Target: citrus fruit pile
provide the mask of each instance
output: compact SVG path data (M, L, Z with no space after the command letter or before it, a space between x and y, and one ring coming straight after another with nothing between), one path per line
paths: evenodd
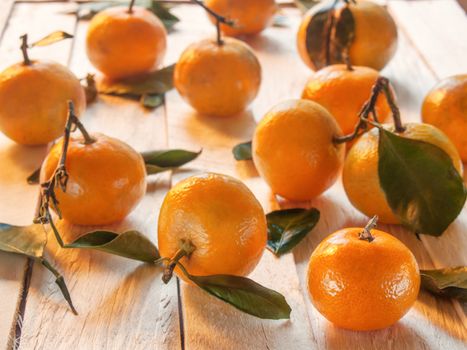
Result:
M404 244L388 233L375 229L377 219L386 224L400 224L417 234L441 235L458 216L466 201L467 191L462 179L463 163L467 158L467 74L444 79L427 95L422 108L422 123L404 123L399 111L394 86L378 72L389 63L397 48L397 27L385 8L369 1L342 1L323 2L305 14L297 34L297 53L313 72L298 98L280 101L266 113L255 129L249 152L259 174L270 187L273 194L292 202L310 201L324 193L342 177L343 188L353 206L371 219L365 228L342 228L322 241L310 257L307 282L311 301L320 313L337 326L354 330L371 330L385 328L397 322L416 301L420 285L420 272L414 256ZM124 220L145 196L148 175L181 166L200 154L178 150L141 154L124 142L100 133L88 132L79 117L86 112L85 94L78 79L65 67L57 63L29 59L28 48L50 44L70 37L60 31L30 45L25 34L22 38L23 61L0 72L0 130L13 140L24 145L52 144L40 168L41 197L35 224L50 225L61 247L94 249L163 266L163 282L168 283L174 275L253 316L270 319L290 318L290 307L282 295L247 278L259 263L266 247L274 246L273 252L289 250L311 230L319 219L319 211L287 210L265 214L261 205L246 185L231 176L209 172L188 177L173 186L166 195L158 214L158 249L139 232L131 231L120 234L103 230L93 231L69 243L63 241L54 220L62 219L74 225L104 226ZM99 12L89 23L86 39L86 54L107 84L114 84L126 94L151 81L149 90L138 90L142 98L160 97L172 87L202 116L221 118L240 115L257 97L261 84L261 65L254 50L240 39L265 31L279 8L273 0L238 1L222 0L192 1L204 9L217 31L217 37L196 41L184 50L175 66L158 70L163 63L168 41L164 23L151 11L132 2L125 6L112 6ZM169 74L168 88L157 78ZM63 294L74 310L68 292Z

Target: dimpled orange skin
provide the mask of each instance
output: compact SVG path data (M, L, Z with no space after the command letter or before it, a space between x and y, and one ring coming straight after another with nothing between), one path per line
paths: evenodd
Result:
M372 87L379 76L379 72L371 68L365 67L354 66L352 70L348 70L346 65L340 64L325 67L313 74L307 83L302 94L302 98L311 100L320 104L328 110L336 119L344 134L348 134L353 131L358 121L358 115L371 93ZM390 108L383 96L378 98L376 105L376 111L380 121L385 121L390 115Z
M234 27L223 24L221 24L221 30L224 34L229 36L250 35L259 33L267 27L272 21L273 17L277 11L278 7L274 0L206 0L204 4L218 14L230 20L233 20L235 24ZM208 15L210 20L213 24L217 23L215 19L212 15Z
M351 4L349 5L355 21L355 36L350 47L350 61L353 65L370 67L377 70L381 70L391 59L394 55L397 49L397 29L394 21L388 11L383 7L369 1L358 1L357 4ZM315 66L311 60L307 51L306 45L307 37L307 28L312 17L320 9L319 5L310 10L304 17L297 34L297 46L301 58L311 69L316 70Z
M332 185L336 180L342 167L345 149L343 144L335 145L332 140L334 136L338 136L342 133L337 123L327 110L315 102L304 100L288 100L277 105L268 112L258 125L253 138L252 153L255 166L262 177L269 185L273 192L289 200L301 201L308 200L319 195Z
M96 140L93 144L84 145L82 137L71 137L67 154L66 167L69 177L65 194L58 186L55 191L63 218L72 224L83 225L104 225L123 220L136 206L145 194L146 188L146 174L144 161L141 155L128 145L120 140L96 133L92 135ZM43 164L40 176L41 183L48 181L56 169L62 150L63 138L52 147Z
M155 69L161 64L166 51L166 31L161 21L152 12L140 7L134 7L130 14L127 7L112 7L98 13L91 21L88 28L86 40L86 50L88 57L93 65L106 76L113 79L123 78L147 73Z
M67 117L67 100L73 100L75 107L75 111L78 116L84 112L86 106L85 95L79 81L69 69L58 63L50 61L32 61L30 65L19 63L9 67L0 74L0 130L7 136L18 143L26 145L37 145L46 144L62 135Z
M211 116L225 117L235 115L243 111L251 103L258 93L261 81L261 68L258 60L249 46L241 41L231 38L225 38L223 45L219 46L215 40L207 39L190 45L182 54L175 68L174 77L174 85L180 94L198 113Z
M450 77L444 79L431 90L425 98L422 107L422 120L437 127L447 135L458 149L460 156L464 162L467 162L467 74Z
M336 326L350 330L365 331L381 329L391 326L406 314L417 299L420 285L420 278L418 265L411 251L401 242L390 234L377 230L370 231L374 238L371 242L359 239L359 233L364 229L360 228L346 228L333 233L321 242L311 256L308 267L308 288L310 297L313 304L321 314Z
M378 148L379 130L375 128L364 134L357 140L348 153L344 164L343 175L343 182L344 188L351 203L359 210L367 216L378 215L379 221L388 224L399 224L399 221L390 208L383 191L380 185L378 173ZM446 152L451 158L455 167L462 176L463 168L462 162L455 147L449 139L437 128L428 124L418 123L405 123L406 131L398 135L412 139L427 142L437 146ZM394 130L392 127L388 128Z
M265 215L261 206L249 189L241 182L229 176L211 173L190 177L178 183L169 191L162 205L159 217L158 230L158 244L161 256L172 258L181 246L181 241L189 241L196 247L189 257L184 257L180 261L190 274L197 275L227 274L241 276L246 276L255 268L261 257L266 244L267 234ZM178 276L186 281L186 277L177 267L175 271Z

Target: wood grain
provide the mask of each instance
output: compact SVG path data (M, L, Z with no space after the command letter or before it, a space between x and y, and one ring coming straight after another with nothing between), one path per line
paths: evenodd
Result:
M2 167L0 174L0 222L4 222L18 225L28 225L32 223L38 194L36 187L27 184L26 179L40 164L45 154L45 147L27 147L18 145L0 133L0 156ZM62 22L63 16L56 14L57 10L61 10L63 6L49 5L44 5L39 8L23 5L16 5L12 11L5 31L2 37L0 48L1 70L12 64L21 61L22 57L19 48L20 42L19 37L23 34L25 29L24 24L27 20L29 33L40 36L56 29L56 25ZM0 257L0 308L0 348L5 348L7 344L12 345L14 341L14 327L26 264L26 259L1 252ZM53 59L66 65L71 46L71 41L66 41L46 49L31 50L31 58ZM4 21L9 13L10 1L0 3L0 21ZM73 31L73 22L62 29ZM49 22L45 23L37 18L49 17Z
M157 214L163 197L172 184L195 173L210 171L224 173L240 178L250 187L267 211L283 207L316 206L322 214L319 225L295 251L278 259L267 251L251 277L266 286L282 292L293 308L291 321L264 321L245 315L196 288L180 283L184 328L180 329L177 288L175 279L166 287L161 282L158 268L98 252L59 249L51 235L47 254L64 276L79 313L76 317L69 311L50 274L37 265L34 270L23 322L21 347L47 349L104 349L108 348L207 349L259 348L276 349L294 348L363 349L464 349L467 341L466 319L459 302L437 299L423 291L414 307L397 325L378 332L349 332L334 327L319 314L309 301L305 280L308 258L321 239L341 227L363 225L367 219L350 205L340 181L322 196L306 203L292 203L278 200L258 175L252 162L235 162L231 154L232 145L251 139L256 123L275 104L287 98L298 98L308 77L312 74L300 60L295 50L295 34L300 18L297 9L283 9L288 22L287 28L270 28L258 36L245 39L257 53L263 69L263 83L258 97L247 111L236 117L225 119L208 118L197 115L174 90L167 95L166 107L146 112L136 103L113 97L102 97L88 109L82 120L89 129L120 138L140 151L158 148L177 147L204 151L198 159L181 171L149 177L148 192L141 204L125 221L107 228L120 231L135 227L156 241ZM424 0L408 2L397 0L388 4L400 28L400 43L397 55L383 72L394 84L404 120L419 121L420 106L425 94L441 76L467 70L465 63L466 46L454 34L466 37L465 19L453 0L434 1ZM15 6L0 45L1 68L19 60L18 38L26 28L34 40L54 30L65 30L77 34L74 43L67 41L45 48L33 49L33 57L53 59L66 64L71 56L70 67L80 77L93 70L85 56L84 43L87 22L75 23L75 17L62 14L74 4L60 2L47 3L22 3ZM33 148L20 147L0 135L0 159L5 170L0 173L0 221L21 224L29 223L33 215L38 188L25 183L24 178L40 164L45 152L45 147ZM416 256L421 268L429 268L465 264L467 215L465 207L460 217L441 238L423 237L420 241L412 234L397 226L380 226L406 243ZM21 290L25 260L3 253L0 257L0 348L6 348L16 309L15 303ZM173 10L182 20L170 36L166 64L174 63L188 44L207 36L214 36L215 31L200 8L181 4ZM59 226L67 240L91 228L73 227L62 222ZM5 3L0 3L0 31L4 15ZM456 29L447 27L447 18Z
M180 348L176 281L166 286L160 281L160 268L98 252L60 249L50 233L49 239L48 254L66 280L79 315L73 315L54 284L52 276L42 269L35 269L28 298L20 347L27 349L67 349L74 347L81 349L122 348L140 348L175 349ZM121 139L140 151L167 148L165 110L145 111L137 103L115 97L101 97L97 103L90 105L82 119L88 130L102 133ZM106 228L119 232L135 228L155 242L158 209L168 188L169 173L148 177L148 193L132 214L124 221ZM92 70L85 55L84 42L87 22L80 22L77 28L70 67L79 76L84 76L86 72ZM59 229L67 241L91 230L91 227L75 227L60 221ZM67 16L66 21L74 21L74 16Z

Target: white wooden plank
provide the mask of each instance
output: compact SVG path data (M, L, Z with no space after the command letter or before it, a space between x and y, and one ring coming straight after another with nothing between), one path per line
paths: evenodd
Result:
M448 300L438 300L429 294L422 292L415 306L402 320L392 327L378 332L354 332L341 330L333 326L322 317L306 298L314 334L323 335L318 337L318 348L329 347L339 349L352 344L352 348L361 349L463 349L467 338L467 331L457 311L459 304ZM411 46L404 34L400 32L398 53L382 73L390 79L395 88L402 115L405 121L420 121L419 109L425 93L435 81L434 77ZM309 257L316 246L324 237L340 228L364 225L367 219L349 204L341 183L339 182L322 196L307 204L319 208L322 216L318 226L302 245L295 250L294 254L302 287L306 291L306 273ZM424 245L410 233L396 226L381 225L380 228L393 234L404 242L414 253L422 268L434 268L433 262ZM460 257L465 250L460 236L453 244L462 243L456 254ZM282 204L286 207L291 206L290 202ZM443 255L450 255L444 250Z
M49 255L54 255L53 262L63 274L79 314L75 317L69 310L47 271L37 269L34 273L25 315L21 345L25 349L35 348L48 349L68 349L72 347L80 349L121 349L125 348L142 349L152 348L163 349L175 349L180 348L177 290L175 280L167 286L162 283L159 268L97 252L59 249L54 239L50 236ZM130 102L114 97L101 97L98 102L89 106L82 120L90 131L98 131L123 140L139 151L167 148L166 121L163 107L153 111L146 111L136 102ZM169 174L149 177L147 194L132 214L122 223L113 225L108 228L121 232L127 229L138 229L155 242L158 211L169 184ZM85 55L84 44L87 22L80 22L77 29L71 65L72 70L80 76L84 76L86 72L92 70ZM71 233L84 233L91 228L69 226L61 223L60 228L69 241Z
M290 321L260 320L240 312L226 304L214 299L198 288L181 283L184 323L185 345L187 349L222 349L245 348L257 349L261 348L282 349L289 347L292 340L294 348L305 349L315 344L305 310L303 297L300 293L292 255L277 260L270 252L265 252L260 263L251 276L255 280L284 294L293 309ZM203 154L192 165L192 171L176 172L173 177L174 183L192 174L207 171L219 172L241 178L252 190L263 205L266 213L274 208L275 203L270 201L270 193L259 178L248 179L248 171L237 171L239 166L232 157L231 148L238 142L251 138L255 125L251 111L237 117L225 119L207 118L199 117L184 103L175 91L167 96L169 146L196 149L203 147ZM188 44L205 36L213 34L213 29L202 10L193 6L181 6L173 11L183 19L172 39L168 61L173 62ZM275 50L275 45L284 45L276 37L278 30L268 29L268 34L263 37L264 43L256 42L257 46L267 52L268 48ZM270 103L272 84L268 89L267 84L263 84L260 101L254 103L262 111L265 107L261 103Z
M453 0L434 1L423 0L415 2L389 1L389 7L401 30L401 41L408 37L409 43L403 42L393 63L389 67L388 74L393 75L401 92L403 113L408 115L411 120L420 121L420 111L423 100L429 90L435 85L436 81L452 74L463 73L467 72L467 41L461 39L467 37L467 17L457 2ZM433 261L435 267L439 268L450 266L467 265L467 239L465 232L467 225L467 208L464 208L458 218L440 238L423 235L421 238Z
M456 74L464 74L467 70L467 62L466 58L467 52L467 18L464 11L456 0L436 0L402 1L399 0L395 1L390 1L388 5L391 12L395 18L398 25L409 37L413 46L421 53L422 58L439 79Z
M312 202L323 214L319 227L294 254L303 295L311 321L312 333L307 347L314 345L320 348L345 348L352 344L352 348L405 349L422 348L445 349L463 349L466 333L451 301L437 299L423 292L416 305L402 321L387 330L367 333L350 332L338 329L329 324L313 307L308 299L305 281L308 259L312 251L322 238L341 227L363 224L365 219L349 203L339 182L327 193ZM234 165L228 165L231 159L226 149L237 142L248 139L246 130L252 130L251 110L238 118L229 120L219 120L199 117L176 96L172 94L168 101L169 129L169 142L185 146L196 144L204 147L204 155L195 163L197 169L208 169L231 173ZM289 37L295 32L296 24L293 18L290 29L269 29L262 35L248 41L255 48L262 64L264 81L259 97L252 107L254 119L258 120L269 107L283 99L298 96L309 73L294 55L294 44ZM229 321L222 306L216 306L215 311L222 311L223 316L218 316L212 311L207 316L196 313L201 303L206 310L203 294L186 287L183 296L187 347L208 347L229 348L239 338L245 346L262 346L266 344L271 348L281 348L281 342L274 337L264 338L257 336L253 341L246 332L241 332L239 337L231 337L227 328L236 326L222 326ZM418 110L421 99L420 90L428 88L434 80L425 66L419 64L419 57L409 47L406 39L402 36L400 51L394 60L384 73L394 82L403 114L411 121L419 120ZM235 165L237 175L244 179L270 209L277 205L251 163L241 162ZM386 228L405 242L414 251L423 268L432 268L433 264L423 245L411 234L397 227ZM199 38L204 32L208 33L212 29L204 24L203 17L199 15L186 25L192 30L183 36L186 44ZM263 266L276 266L265 258L253 276L261 279ZM209 334L221 332L221 339L227 337L225 341L219 339L210 340ZM278 289L281 284L278 280L285 278L281 275L274 280ZM295 206L298 203L281 203L284 207ZM187 174L175 176L176 181ZM176 12L183 16L183 11Z
M28 185L26 179L40 164L45 152L45 147L27 147L16 144L0 133L0 157L2 168L0 175L0 222L21 225L27 225L32 223L37 199L37 187ZM63 7L45 5L40 9L26 5L16 5L11 14L0 45L0 69L4 70L7 66L22 60L19 37L26 29L23 23L28 22L28 31L38 36L45 35L52 31L60 21L60 16L56 16L55 11ZM11 347L15 337L13 329L21 291L26 263L26 259L21 257L2 253L0 257L0 307L0 348L5 348L8 343ZM46 50L35 50L31 53L31 57L53 59L66 64L72 43L68 41L53 46ZM0 31L10 11L11 2L7 1L0 4ZM47 11L52 20L46 24L39 20ZM71 20L70 25L63 28L65 30L73 31L73 20Z

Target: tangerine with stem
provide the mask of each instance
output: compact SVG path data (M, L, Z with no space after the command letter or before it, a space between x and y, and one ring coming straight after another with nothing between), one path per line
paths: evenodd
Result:
M183 52L178 61L174 73L174 85L181 96L199 113L205 115L223 117L235 115L241 112L251 103L258 93L261 81L261 69L260 64L253 51L247 44L232 38L222 38L220 30L218 25L216 40L206 39L192 44ZM212 15L216 17L217 23L231 24L228 20L217 14L201 3L196 2Z
M250 190L241 182L227 175L209 173L190 177L176 184L167 194L160 210L158 226L158 243L161 256L172 258L163 280L168 281L174 268L177 276L186 281L186 277L175 264L179 261L191 275L203 276L220 274L246 276L255 268L263 253L266 243L267 236L266 221L262 207Z
M76 109L75 113L79 116L84 112L86 105L85 95L78 79L67 67L52 61L30 59L28 53L28 37L26 33L22 38L23 62L12 65L0 73L0 130L11 139L18 143L26 145L42 145L52 141L61 136L67 119L67 100L73 100Z
M43 222L50 222L50 216L47 212L49 207L55 210L59 216L73 224L84 225L106 225L123 219L135 208L146 192L146 173L144 161L141 155L128 145L120 140L98 133L89 134L73 113L73 104L70 104L69 120L65 136L54 145L42 164L40 176L43 192L41 217L37 220ZM83 133L81 137L73 137L69 134L74 125Z
M389 87L389 81L381 76L377 81L373 88L370 99L364 106L360 114L360 120L353 134L339 139L334 139L336 143L347 142L354 139L361 134L368 122L368 116L375 112L375 105L380 93L384 93L391 108L394 120L394 125L383 125L376 123L378 127L364 133L355 143L349 151L345 160L343 171L343 186L350 201L358 210L367 215L377 214L381 222L389 224L400 224L399 220L389 206L385 194L380 185L378 170L379 154L379 128L385 128L403 137L430 143L440 148L448 154L458 172L462 174L463 168L461 160L455 147L447 137L438 129L428 124L418 123L408 123L403 125L400 119L399 111Z
M409 249L400 241L388 233L375 229L377 217L373 217L365 228L345 228L335 232L323 240L314 251L309 260L307 280L309 295L313 304L321 314L336 326L350 330L365 331L381 329L391 326L404 316L416 301L420 285L420 278L418 265L415 258Z
M161 64L165 54L167 33L164 26L157 16L145 8L133 5L135 1L131 0L128 7L112 7L102 11L93 17L88 28L86 38L86 52L91 63L108 78L117 79L145 74L155 69Z

